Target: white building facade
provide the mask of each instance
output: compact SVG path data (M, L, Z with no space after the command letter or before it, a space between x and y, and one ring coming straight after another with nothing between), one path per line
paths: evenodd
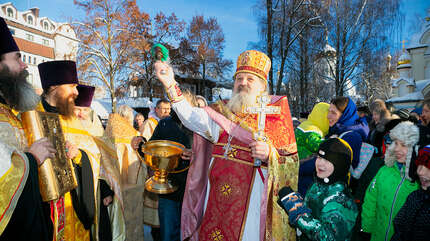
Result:
M427 17L425 18L425 22L420 32L414 34L411 38L410 44L406 48L398 60L397 69L399 76L398 78L392 80L393 97L386 101L393 103L396 108L405 108L411 110L421 105L422 100L430 98L430 9L428 9Z
M41 85L37 65L46 61L61 60L76 60L79 41L76 37L76 33L68 23L58 23L46 17L39 17L39 8L35 7L25 11L18 11L11 2L0 4L0 17L4 18L21 52L23 62L27 64L29 74L28 81L39 91L41 91Z

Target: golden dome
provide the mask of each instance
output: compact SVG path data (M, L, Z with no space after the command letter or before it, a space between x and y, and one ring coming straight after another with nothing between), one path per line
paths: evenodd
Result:
M411 62L411 58L409 54L408 55L407 51L404 51L400 57L399 57L398 61L398 65L410 64Z

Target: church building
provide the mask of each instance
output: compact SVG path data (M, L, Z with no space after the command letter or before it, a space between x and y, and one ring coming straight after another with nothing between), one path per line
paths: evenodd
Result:
M405 108L411 110L417 107L420 107L423 100L430 98L430 8L425 19L425 23L421 31L413 35L409 44L400 57L397 64L398 78L392 79L392 97L386 101L393 103L396 109Z

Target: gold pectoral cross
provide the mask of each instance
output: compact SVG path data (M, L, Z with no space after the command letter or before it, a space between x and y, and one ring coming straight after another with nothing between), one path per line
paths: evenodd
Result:
M271 97L264 93L258 96L256 101L257 105L256 107L248 107L246 108L246 112L252 114L257 114L257 118L258 122L257 132L254 133L254 139L257 141L262 141L266 142L267 140L264 130L265 130L265 126L266 114L280 114L280 107L276 106L267 106L271 101ZM261 164L261 160L255 158L254 162L254 166L260 166Z

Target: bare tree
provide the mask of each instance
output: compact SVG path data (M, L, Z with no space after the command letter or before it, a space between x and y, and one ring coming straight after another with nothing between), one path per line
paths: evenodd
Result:
M202 94L207 76L211 76L213 78L222 77L223 73L228 71L232 66L232 61L223 58L223 52L225 44L224 34L221 27L217 22L216 18L212 17L206 19L201 14L193 17L188 27L186 35L182 41L181 46L183 51L184 57L188 59L187 63L191 64L191 68L193 66L200 68L199 72L203 80L198 91L199 94Z
M391 1L379 0L374 1L362 0L345 1L339 0L331 0L326 2L327 7L321 13L322 21L325 25L328 32L328 40L336 50L336 62L333 71L336 95L342 96L349 86L356 86L361 80L361 78L366 71L363 64L363 59L366 55L371 56L382 49L387 48L389 44L389 39L393 34L393 29L399 25L393 24L402 21L400 10L400 0L389 0Z
M141 14L134 0L130 1L116 0L74 0L74 3L85 11L86 15L81 20L77 20L73 23L78 37L81 41L78 55L79 67L81 78L91 82L101 82L108 88L112 102L112 111L116 111L117 98L116 97L120 80L125 78L128 68L130 45L131 41L129 27L125 24L127 20L126 16L130 16L130 14L138 14L145 19L147 15Z
M268 56L272 61L272 67L269 76L269 88L271 93L280 93L286 68L286 63L290 48L294 42L298 39L304 30L309 27L317 27L320 25L318 11L310 11L319 5L318 1L296 0L278 0L274 2L268 0L258 2L254 8L259 24L261 42L257 44L265 46ZM273 71L278 72L276 83L274 80Z
M366 66L367 71L363 73L362 77L362 81L360 83L360 88L361 94L366 102L370 103L377 98L385 100L392 97L392 79L398 77L397 68L397 60L401 53L397 53L394 57L388 54L381 53L377 56L379 61L372 61L373 57L364 62Z

